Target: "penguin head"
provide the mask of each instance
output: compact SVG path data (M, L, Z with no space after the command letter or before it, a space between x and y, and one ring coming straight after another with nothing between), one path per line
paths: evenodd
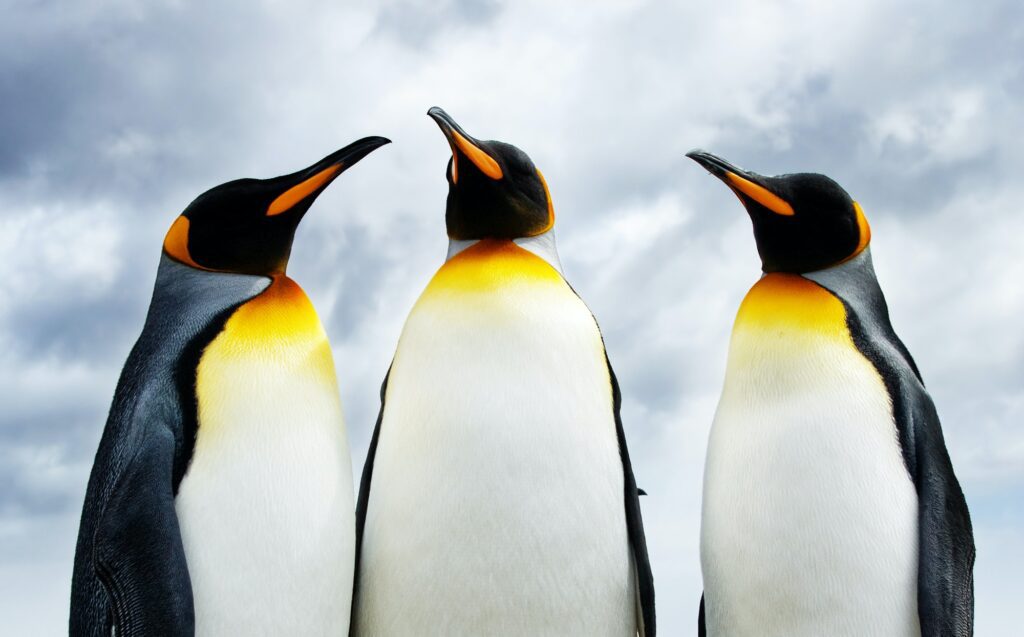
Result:
M554 214L549 191L542 175L527 155L516 147L503 142L478 140L467 133L441 108L433 107L428 112L448 140L452 153L447 170L449 189L446 211L446 225L449 238L460 240L472 240L489 238L512 239L539 235L551 229L554 222Z
M845 190L829 177L814 173L798 173L768 177L743 170L708 152L696 150L686 154L725 183L740 199L752 220L755 237L764 272L804 273L829 267L850 259L865 249L870 241L870 229L861 207Z
M292 243L297 226L318 195L339 175L375 149L390 142L383 137L367 137L335 152L309 167L294 173L270 179L239 179L213 188L196 198L175 221L166 235L163 248L166 254L177 261L201 270L263 275L284 274L290 254Z

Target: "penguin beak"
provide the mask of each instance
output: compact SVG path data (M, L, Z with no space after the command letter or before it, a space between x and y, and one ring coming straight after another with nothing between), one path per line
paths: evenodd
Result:
M438 125L448 141L453 154L452 167L452 183L458 183L459 173L458 174L460 156L471 162L481 173L494 180L499 180L503 178L503 172L498 162L481 147L481 142L466 133L442 108L436 106L429 109L427 113Z
M686 154L716 177L723 181L740 199L746 207L748 201L754 201L774 213L785 216L791 216L795 214L793 207L781 197L770 190L764 185L765 179L758 174L741 169L721 158L708 152L696 148Z
M286 188L268 205L266 216L275 216L295 209L301 204L304 212L327 186L343 172L360 161L364 157L381 146L388 144L390 140L383 137L374 136L361 139L331 154L307 168L281 178Z

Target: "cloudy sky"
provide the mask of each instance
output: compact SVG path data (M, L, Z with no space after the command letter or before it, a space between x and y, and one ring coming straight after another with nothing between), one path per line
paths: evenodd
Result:
M977 542L977 626L980 635L1007 635L1018 630L1024 556L1024 293L1024 179L1024 6L1017 0L980 3L860 1L845 9L819 2L517 2L514 6L470 0L378 3L373 9L299 2L192 3L104 0L82 3L0 0L0 348L0 615L13 635L65 632L72 554L85 483L118 373L143 323L164 232L193 196L228 179L289 173L364 135L381 134L395 140L339 179L318 201L299 230L289 272L313 298L332 340L357 468L361 466L378 403L377 392L409 308L443 258L446 143L424 111L440 104L475 136L512 142L527 151L546 175L555 203L560 251L567 276L598 317L623 388L625 424L644 501L664 635L691 634L701 586L698 557L699 502L704 448L723 374L732 316L760 270L747 218L731 194L683 155L699 145L760 173L816 171L832 175L861 202L873 227L875 263L898 331L915 355L942 416L947 443L974 517Z

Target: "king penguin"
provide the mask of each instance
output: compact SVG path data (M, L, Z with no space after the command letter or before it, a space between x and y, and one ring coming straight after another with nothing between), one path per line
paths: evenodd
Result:
M619 413L621 398L595 318L562 276L553 233L554 211L546 182L527 155L511 144L474 139L438 107L429 111L450 145L446 223L450 243L446 261L434 275L408 317L382 390L382 404L363 471L357 507L358 556L352 634L363 636L577 635L589 637L655 635L654 594L638 498Z
M242 179L218 186L197 197L175 221L166 235L152 299L143 330L123 369L89 480L80 526L72 583L70 633L75 636L212 635L339 635L348 630L354 557L354 515L351 463L330 347L314 308L301 288L285 274L296 227L314 200L338 175L389 140L373 136L356 142L299 172L268 180Z
M751 218L764 274L743 299L734 324L724 386L709 438L704 481L701 546L704 592L699 615L699 633L715 636L805 637L831 636L944 637L972 635L974 542L968 509L948 455L936 410L910 353L893 330L871 260L869 226L862 209L835 181L823 175L805 173L766 177L740 169L711 154L695 150L688 155L735 192Z

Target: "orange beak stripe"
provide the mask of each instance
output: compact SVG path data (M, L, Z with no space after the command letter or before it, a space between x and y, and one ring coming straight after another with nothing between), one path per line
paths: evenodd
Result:
M458 180L458 155L456 147L453 142L450 141L449 144L451 148L452 156L452 181L457 184Z
M467 140L457 130L451 129L451 134L455 144L462 153L487 176L495 180L503 179L503 172L497 162L490 156ZM453 163L453 181L457 179Z
M290 188L276 198L269 206L266 213L267 216L274 216L285 212L333 179L341 170L343 164L335 164L306 179L302 182Z
M726 177L734 188L756 201L776 214L787 216L791 216L795 214L794 210L790 204L765 188L757 184L731 172L726 172Z

